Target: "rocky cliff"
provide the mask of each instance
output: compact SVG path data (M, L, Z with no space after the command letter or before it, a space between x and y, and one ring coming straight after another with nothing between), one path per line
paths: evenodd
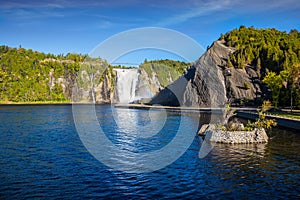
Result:
M121 66L117 68L108 64L105 60L76 54L60 55L45 54L34 51L21 48L18 49L5 46L0 47L1 64L0 73L0 101L9 102L37 102L35 101L67 102L71 101L85 103L91 102L96 103L118 103L123 101L123 103L136 102L148 103L151 96L158 94L151 100L150 104L157 104L177 106L188 106L217 107L228 102L238 104L251 103L260 98L263 93L260 80L257 75L257 71L267 71L251 66L247 66L240 69L230 67L235 61L228 62L228 58L239 51L225 45L224 41L220 40L215 42L201 58L192 64L170 60L146 61L137 69L123 69ZM131 74L128 80L126 74ZM125 75L122 79L121 74ZM130 70L135 73L129 73Z
M137 69L139 68L128 69L99 66L99 63L91 66L91 63L87 62L81 66L87 65L89 67L82 67L80 71L72 76L67 73L63 76L55 77L53 68L49 74L49 84L51 88L61 87L66 98L78 103L94 103L101 104L143 102L149 102L150 99L163 88L163 84L169 84L176 79L180 75L176 70L174 73L169 72L167 76L163 77L157 73L155 69L148 69L148 74L144 68Z
M245 67L245 69L237 69L233 67L228 67L228 56L236 50L234 48L225 46L223 40L218 40L193 64L191 66L186 73L179 78L160 92L151 100L150 104L156 104L174 106L208 107L218 107L223 105L226 103L235 103L254 102L261 97L261 86L256 71L250 66Z

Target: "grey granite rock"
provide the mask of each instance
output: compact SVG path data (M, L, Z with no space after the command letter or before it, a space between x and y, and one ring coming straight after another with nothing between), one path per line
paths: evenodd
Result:
M179 106L202 107L220 107L227 103L236 103L253 101L261 97L261 88L259 80L255 70L250 66L245 66L245 69L228 68L227 65L229 54L234 52L236 49L224 45L224 41L216 41L187 71L187 72L167 87L159 92L152 100L149 104L157 104L169 106Z
M264 143L268 142L268 137L266 133L265 129L255 129L252 131L224 131L220 129L219 129L214 125L210 125L206 130L204 133L206 141L219 143L236 144L260 143Z

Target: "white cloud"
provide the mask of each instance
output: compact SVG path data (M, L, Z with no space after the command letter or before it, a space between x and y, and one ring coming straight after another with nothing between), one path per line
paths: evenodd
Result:
M34 0L29 2L24 0L23 1L19 0L11 0L9 1L1 1L0 4L0 8L8 10L9 9L18 9L35 8L63 8L64 6L64 5L60 3L63 1L38 1Z
M239 2L238 0L238 7L244 9L256 11L257 10L261 10L261 11L265 10L282 9L292 9L299 8L300 6L299 1L297 0L286 0L282 1L276 0L267 0L263 1L259 0L248 1L244 0L240 0Z
M49 17L54 18L52 17L57 18L63 17L66 15L62 12L56 11L49 9L33 9L35 10L29 9L25 9L17 8L19 9L14 9L4 10L2 14L7 16L10 18L26 20L31 19L47 18Z
M105 7L109 6L113 7L118 6L128 6L139 5L143 5L143 2L138 0L97 0L99 1L91 0L84 0L86 1L78 0L32 0L28 1L24 0L7 0L5 1L0 1L0 7L4 9L26 8L64 8L85 7Z
M169 14L170 17L168 17L151 25L158 26L168 26L183 23L192 19L207 16L208 18L213 18L215 13L232 12L237 14L261 12L297 9L300 5L297 0L287 0L283 1L273 0L268 0L264 1L258 0L249 1L243 0L184 0L180 1L176 0L154 0L150 1L142 0L97 0L99 1L88 0L84 1L80 0L32 0L28 1L22 0L9 0L5 1L0 1L0 10L4 16L11 18L21 17L25 19L51 17L62 17L70 15L73 12L65 12L66 8L97 8L101 11L101 8L124 8L125 7L144 10L144 8L149 9L156 9L163 12L165 9ZM130 21L127 23L133 23L133 21L138 24L143 24L136 21L141 19L146 23L150 22L152 17L141 15L134 18L128 17ZM107 16L100 16L100 18L109 19L111 23L114 21L123 21L127 19L116 19L114 14ZM106 22L101 26L108 27L112 25ZM85 15L93 15L96 13L83 13ZM80 15L81 13L76 12L76 15Z
M235 1L225 0L213 0L215 1L203 2L198 4L196 8L190 9L187 11L183 13L175 15L160 22L155 25L160 26L168 26L170 25L182 23L189 20L193 18L199 17L211 14L218 11L226 9L230 7L234 4Z
M295 9L300 7L298 0L284 0L286 1L268 0L265 1L257 0L250 1L246 0L214 0L208 1L202 0L188 0L186 1L181 1L186 3L181 3L183 12L174 15L159 22L154 25L159 26L168 26L183 23L193 18L201 17L206 16L213 17L213 14L219 12L224 12L228 11L242 14L245 13L253 13L260 12L277 11L290 10ZM169 2L173 0L168 0L165 2ZM190 4L189 8L185 8L189 6Z
M276 0L267 0L263 1L259 0L254 0L250 1L246 0L184 0L180 1L176 0L151 0L153 1L145 0L84 0L86 1L78 0L32 0L28 1L24 0L4 0L0 2L0 8L5 9L28 8L62 8L85 7L134 7L136 6L141 8L145 7L166 8L190 9L193 8L207 8L208 10L214 7L226 6L232 6L267 9L272 8L290 8L299 7L299 0L286 0L282 1Z

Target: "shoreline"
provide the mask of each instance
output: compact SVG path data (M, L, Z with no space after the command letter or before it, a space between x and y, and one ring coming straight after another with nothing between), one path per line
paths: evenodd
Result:
M185 107L181 107L159 106L155 106L136 104L116 104L115 107L123 108L136 109L164 109L170 111L190 112L207 113L213 113L218 114L222 113L222 108L205 108ZM267 115L265 118L277 120L276 121L279 127L282 127L296 130L300 130L300 120L298 119L291 118L280 116ZM258 108L244 107L245 108L237 107L239 108L232 107L232 109L236 110L236 116L242 118L251 120L255 120L258 118L257 109Z
M70 105L74 103L70 102L62 102L46 101L38 101L34 102L0 102L0 106L4 106L17 105Z
M178 107L166 106L154 105L134 104L109 104L117 108L132 109L139 109L148 110L152 109L159 110L165 110L173 112L181 112L188 113L186 112L195 113L195 112L202 113L211 113L218 114L222 113L222 108L188 107ZM45 102L0 102L0 106L27 106L50 105L93 105L94 103L80 102L76 103L72 102L57 102L47 101ZM268 115L267 114L267 118L277 120L278 126L292 129L296 130L300 130L300 119L296 119L282 116ZM246 119L255 120L258 116L256 112L257 108L249 107L233 107L237 112L237 116ZM95 105L110 105L108 104L94 104Z
M178 111L195 112L223 112L221 111L225 108L219 107L212 108L210 107L175 107L169 106L153 105L135 104L115 104L115 107L121 108L140 109L146 109L144 110L151 109L163 109L171 111ZM240 108L242 107L238 107L236 108L232 108L236 110L251 111L256 111L257 109L258 108L248 107Z
M266 117L268 119L272 119L276 121L278 126L281 127L287 128L289 129L300 130L300 119L287 118L287 117L271 115L267 114ZM252 120L254 120L258 118L258 114L256 113L251 112L247 111L236 111L237 115L235 116L242 118Z

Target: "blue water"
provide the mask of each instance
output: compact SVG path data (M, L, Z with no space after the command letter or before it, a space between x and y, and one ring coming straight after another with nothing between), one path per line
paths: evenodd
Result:
M199 159L198 155L201 144L201 139L195 135L193 142L182 156L170 165L156 171L147 173L127 173L107 166L94 158L84 146L75 128L72 112L72 106L64 105L45 105L41 106L0 106L0 199L38 198L65 199L97 198L152 199L170 198L177 199L200 199L230 198L237 199L300 199L300 134L295 131L276 129L268 132L270 139L269 144L245 145L216 145L206 157ZM198 118L192 115L180 115L176 113L169 113L165 116L166 122L159 133L147 139L133 139L135 134L140 137L140 130L136 130L137 124L141 125L149 123L149 112L145 110L138 110L116 109L118 118L112 118L110 106L96 106L97 116L107 137L119 147L136 152L146 152L161 148L172 141L178 128L179 120L185 120L186 131L192 130L198 126ZM174 153L179 150L174 147ZM165 158L159 158L162 162Z

